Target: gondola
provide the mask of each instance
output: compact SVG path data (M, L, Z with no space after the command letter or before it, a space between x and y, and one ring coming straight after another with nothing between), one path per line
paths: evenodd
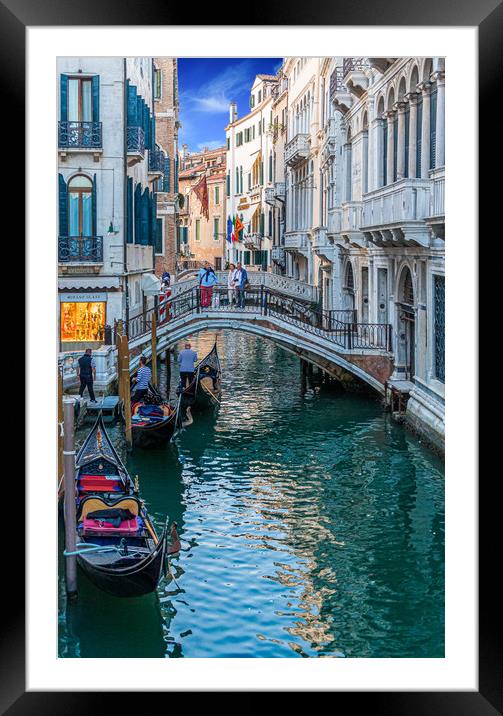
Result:
M161 394L149 383L149 389L145 400L131 403L131 422L132 442L134 447L146 448L165 444L171 440L180 426L178 412L176 408L163 400Z
M154 591L166 567L165 562L168 555L179 551L180 545L174 522L171 531L171 545L167 545L167 529L159 538L138 493L138 485L134 485L107 434L100 415L76 457L77 563L92 583L104 591L115 596L126 597L140 596Z
M218 405L220 404L221 385L221 368L217 348L216 342L211 351L200 361L196 367L194 378L188 386L182 390L181 385L177 392L181 392L184 406L194 408L205 408Z

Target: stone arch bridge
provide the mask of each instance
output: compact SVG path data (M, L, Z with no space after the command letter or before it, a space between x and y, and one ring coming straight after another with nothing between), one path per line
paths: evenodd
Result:
M380 393L385 394L385 384L393 370L393 358L391 340L391 325L385 324L357 323L354 310L321 310L311 297L302 296L266 285L252 285L246 293L246 304L242 309L229 304L227 288L215 287L210 306L202 306L198 287L191 282L180 282L178 292L167 301L121 325L116 323L114 331L128 334L131 357L131 371L136 370L140 354L151 356L151 339L152 317L156 314L157 352L167 349L182 339L204 330L228 329L238 330L270 340L343 382L362 381Z

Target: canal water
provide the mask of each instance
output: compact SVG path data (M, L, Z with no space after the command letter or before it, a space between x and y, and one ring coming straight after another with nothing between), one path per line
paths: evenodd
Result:
M162 580L156 594L134 599L118 599L99 592L79 573L79 596L76 604L66 604L61 554L60 567L59 656L68 657L444 657L444 493L443 462L403 428L393 423L376 398L332 392L327 386L303 386L298 359L268 342L235 332L202 333L191 341L201 358L217 339L224 374L221 407L195 416L194 424L183 431L174 445L155 450L135 452L125 458L130 474L139 476L141 493L160 531L167 515L178 523L184 551L170 565L177 582ZM120 425L110 431L119 447L123 446ZM165 366L161 365L160 381L166 378ZM88 427L76 436L80 443ZM63 531L60 527L60 550L63 546Z

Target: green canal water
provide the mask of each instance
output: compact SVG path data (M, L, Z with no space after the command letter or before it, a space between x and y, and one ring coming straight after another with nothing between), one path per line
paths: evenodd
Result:
M118 599L97 591L80 573L78 602L66 604L62 560L60 555L59 656L68 657L444 657L444 485L442 461L403 428L392 423L377 399L303 386L298 359L270 343L235 332L217 334L223 370L222 404L217 410L195 415L195 422L178 437L174 446L127 455L127 468L140 479L140 491L159 530L167 515L178 523L184 549L171 563L176 583L162 580L156 594L134 599ZM201 357L212 347L216 333L204 333L192 340ZM117 445L122 446L121 427L115 425L110 431ZM78 432L77 441L82 442L87 429ZM161 365L161 381L166 379L165 367ZM60 527L60 550L64 534Z

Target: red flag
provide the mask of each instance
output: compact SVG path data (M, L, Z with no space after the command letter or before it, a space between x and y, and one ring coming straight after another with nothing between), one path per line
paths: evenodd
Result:
M204 174L201 179L196 186L193 187L193 190L198 198L201 204L202 213L207 220L209 220L209 209L208 192L206 179L206 175Z

